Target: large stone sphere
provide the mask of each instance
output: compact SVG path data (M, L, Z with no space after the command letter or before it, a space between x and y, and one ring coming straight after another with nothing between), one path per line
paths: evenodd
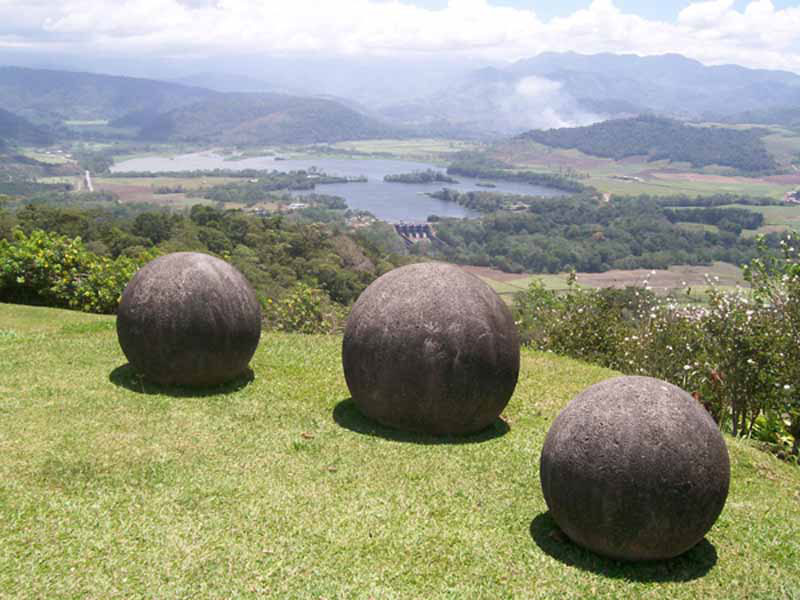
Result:
M364 291L356 302L348 319L343 340L343 363L345 378L354 402L364 415L384 425L397 429L441 435L473 433L485 428L496 420L510 399L517 381L520 361L518 333L509 309L493 290L481 280L457 267L442 263L425 263L401 267L381 276Z
M253 290L239 271L224 261L202 253L180 252L158 257L139 270L125 288L117 315L117 332L120 345L131 365L148 379L156 383L196 386L209 386L223 383L245 372L259 341L261 329L261 309Z
M721 513L728 493L730 468L726 445L714 421L697 401L679 387L654 378L629 376L610 379L590 387L573 399L552 424L542 450L540 466L541 485L547 505L554 520L566 535L576 543L595 552L612 558L631 561L665 559L677 556L700 542Z

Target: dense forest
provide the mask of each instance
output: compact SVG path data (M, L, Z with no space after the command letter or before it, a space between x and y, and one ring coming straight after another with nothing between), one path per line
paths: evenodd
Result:
M511 165L489 158L484 155L471 153L462 153L447 169L448 174L475 178L485 180L498 180L513 181L556 189L572 193L579 193L589 189L575 178L553 173L546 173L521 170L515 170Z
M440 182L445 183L458 183L457 180L440 171L432 169L427 170L393 175L386 175L383 181L390 182L417 184L423 184Z
M249 205L269 200L275 191L307 191L314 190L317 184L334 183L349 183L348 178L329 176L323 173L317 174L310 174L305 171L296 171L285 173L274 171L270 172L262 172L260 176L245 180L211 186L189 191L189 196L200 197L223 203L231 202Z
M517 212L505 211L489 213L479 220L436 219L437 242L427 248L421 247L415 251L456 263L491 266L513 272L556 273L571 269L589 272L600 272L612 269L663 268L677 264L708 264L714 260L742 264L754 257L755 242L724 229L725 220L734 221L742 216L739 212L722 210L715 214L720 232L701 232L685 230L667 216L670 210L645 198L616 199L609 203L598 203L596 199L588 197L566 198L528 198L525 210ZM707 220L712 221L712 213L706 213Z
M633 156L646 156L649 161L668 160L675 162L688 162L694 167L700 168L711 165L727 166L745 173L765 173L775 171L778 165L767 151L761 139L765 132L759 129L739 130L722 127L703 127L687 125L674 120L652 116L641 116L636 118L611 120L584 127L529 131L518 137L556 148L575 148L587 154L618 160Z
M730 208L695 208L665 209L664 214L670 222L698 223L717 226L720 230L728 231L737 235L744 229L756 230L764 224L764 218L763 214L742 208L728 207Z
M375 277L405 261L402 245L390 226L378 222L353 232L338 226L299 222L279 216L261 217L199 205L186 212L148 211L135 214L114 214L107 210L29 204L14 212L0 208L0 239L13 240L13 230L18 229L29 235L37 229L71 238L80 237L88 250L101 258L136 257L147 251L163 253L178 251L198 251L212 253L228 260L244 273L261 297L279 299L300 283L322 290L332 302L344 305L351 303ZM9 288L1 292L7 296L15 291Z

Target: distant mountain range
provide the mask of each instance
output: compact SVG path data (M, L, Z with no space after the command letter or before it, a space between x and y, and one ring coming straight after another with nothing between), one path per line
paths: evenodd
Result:
M67 122L104 120L127 128L144 139L246 144L329 142L370 137L401 136L507 137L531 130L587 126L603 120L649 114L685 120L706 120L735 123L800 125L800 76L787 72L749 69L733 65L709 67L675 54L647 57L607 54L546 53L510 64L465 71L461 62L449 69L438 63L396 66L386 62L382 77L356 59L351 67L316 79L305 77L298 58L284 69L250 69L251 75L212 71L183 78L180 83L76 72L0 66L0 108L28 120L32 126L59 133ZM296 85L290 85L290 73L296 73ZM431 93L435 80L442 89ZM409 100L417 89L420 97Z
M769 120L770 113L800 104L800 76L784 71L755 70L733 65L705 66L698 62L675 54L645 57L609 54L543 53L533 58L521 60L502 68L484 68L473 71L458 83L430 97L383 107L382 114L410 123L436 122L497 135L518 133L527 129L544 129L585 125L605 119L647 113L692 120L725 120L731 122L745 122L749 115L758 113L764 122Z
M191 141L232 144L304 143L325 142L403 134L401 130L334 100L274 94L223 93L203 88L153 80L63 71L0 67L0 107L17 116L18 133L6 139L35 144L37 125L63 132L63 126L71 121L110 121L112 126L135 129L142 139L165 141ZM21 124L27 122L27 131Z

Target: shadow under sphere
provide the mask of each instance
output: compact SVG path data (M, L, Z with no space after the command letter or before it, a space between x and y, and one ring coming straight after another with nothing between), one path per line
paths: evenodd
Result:
M482 430L469 435L447 436L436 436L428 434L403 431L386 427L364 416L360 411L352 399L346 399L339 402L334 408L332 415L335 422L342 427L359 434L381 438L387 440L424 445L457 445L481 443L504 436L510 432L510 426L503 420L498 418Z
M115 368L109 374L108 379L112 384L138 394L153 395L163 395L177 398L182 397L208 397L228 394L242 390L255 380L255 375L252 369L248 368L238 376L219 385L207 387L200 387L173 385L163 385L149 381L130 364L126 364Z
M421 263L395 269L377 279L359 297L348 319L343 340L342 357L345 378L354 402L365 416L391 428L435 435L465 435L483 430L496 420L513 394L519 373L520 351L517 330L509 308L487 284L457 267L442 263Z
M717 563L718 558L716 548L705 538L685 553L675 558L658 561L634 562L619 561L601 556L579 546L573 542L560 530L550 514L546 512L538 515L531 522L529 531L532 539L543 552L562 563L609 578L630 580L640 582L684 582L704 577Z

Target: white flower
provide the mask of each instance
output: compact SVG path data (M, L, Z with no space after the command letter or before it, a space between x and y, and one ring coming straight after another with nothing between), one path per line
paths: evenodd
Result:
M688 365L684 365L683 369L686 371L692 370L690 369L692 368L691 365L686 364Z
M783 389L785 390L789 390L791 389L791 385L789 384L784 384Z

